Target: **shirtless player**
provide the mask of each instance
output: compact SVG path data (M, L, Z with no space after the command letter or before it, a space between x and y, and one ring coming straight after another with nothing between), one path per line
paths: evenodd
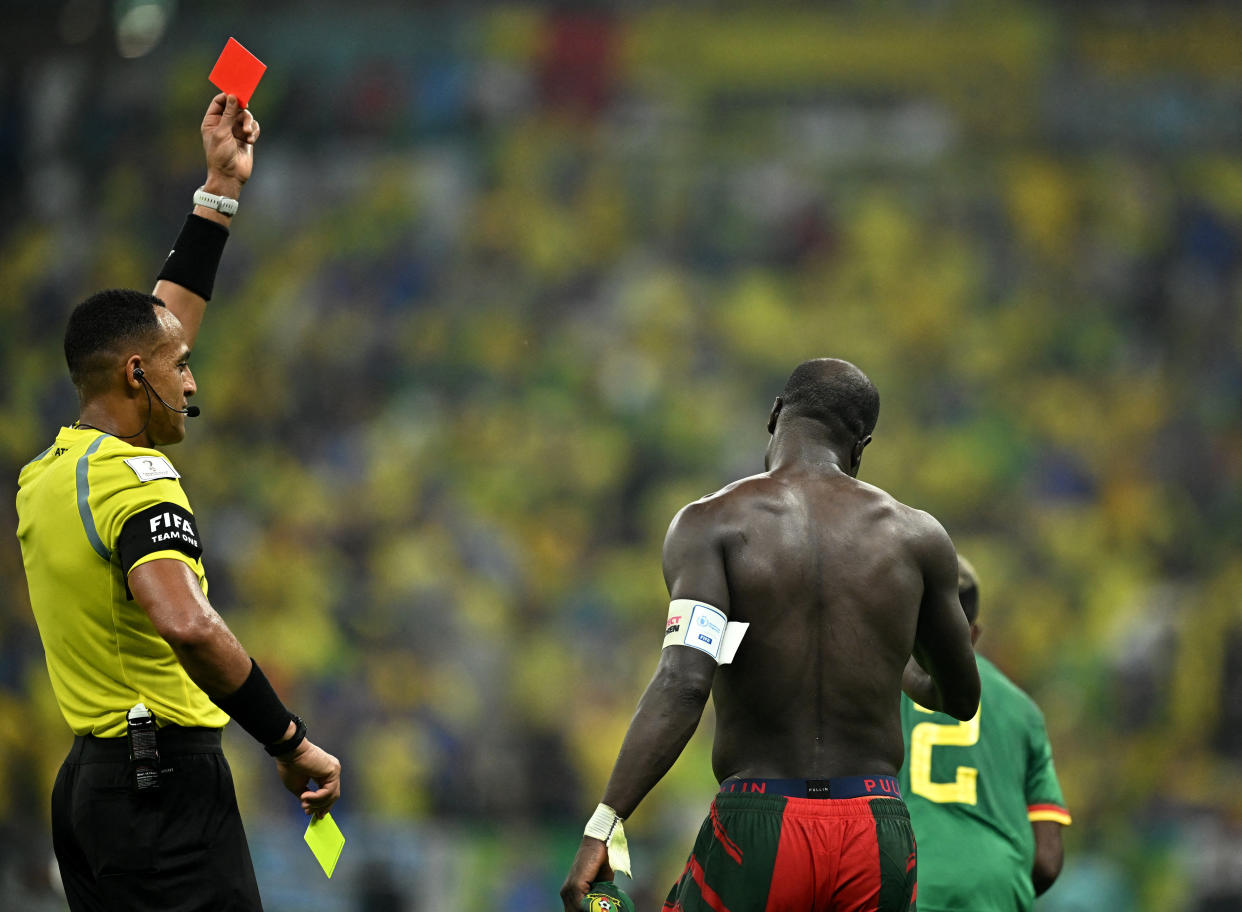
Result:
M624 840L621 824L674 763L695 730L709 694L714 695L717 718L712 767L721 785L683 874L670 893L664 910L881 910L908 910L913 900L915 873L914 840L896 777L904 756L899 697L903 686L916 702L967 721L977 710L980 686L967 623L957 596L957 557L951 540L938 521L855 478L878 414L878 392L861 370L845 361L820 358L797 366L771 411L765 471L684 507L671 524L664 547L664 575L672 600L661 659L632 720L600 805L588 826L561 893L566 911L576 910L591 882L610 878ZM723 665L736 631L748 623L732 662Z

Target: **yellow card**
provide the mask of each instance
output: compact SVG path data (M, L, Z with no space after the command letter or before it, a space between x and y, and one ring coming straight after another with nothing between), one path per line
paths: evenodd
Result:
M312 819L304 836L305 841L328 877L331 877L345 843L345 838L329 813L321 819Z

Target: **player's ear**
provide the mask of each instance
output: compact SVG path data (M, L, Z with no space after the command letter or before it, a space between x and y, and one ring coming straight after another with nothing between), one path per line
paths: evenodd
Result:
M851 455L851 467L855 476L860 466L862 454L866 446L870 443L872 439L871 435L866 435L865 437L857 441L854 446Z
M774 433L777 421L783 406L782 398L779 396L775 399L773 407L768 420L767 429L770 434Z

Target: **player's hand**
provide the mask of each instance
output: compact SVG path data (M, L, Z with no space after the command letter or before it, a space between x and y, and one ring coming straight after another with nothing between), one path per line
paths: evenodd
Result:
M208 107L200 128L207 162L209 184L216 181L224 185L217 190L208 186L208 191L235 198L240 188L251 176L253 161L253 149L260 132L259 124L248 109L243 108L235 95L220 93L214 97ZM233 189L232 195L223 191Z
M276 758L277 770L286 788L301 799L302 808L306 814L320 820L340 796L340 763L338 759L315 745L308 740L304 740L300 745L287 755ZM319 786L315 789L309 787L311 780Z
M595 881L613 879L614 873L607 860L607 847L601 840L588 836L584 836L560 892L564 905L565 912L579 912L581 901Z

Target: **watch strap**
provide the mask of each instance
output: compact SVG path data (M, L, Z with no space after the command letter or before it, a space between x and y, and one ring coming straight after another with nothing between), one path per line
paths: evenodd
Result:
M193 200L194 204L217 210L228 217L235 215L240 205L236 199L209 193L200 187L193 193Z

